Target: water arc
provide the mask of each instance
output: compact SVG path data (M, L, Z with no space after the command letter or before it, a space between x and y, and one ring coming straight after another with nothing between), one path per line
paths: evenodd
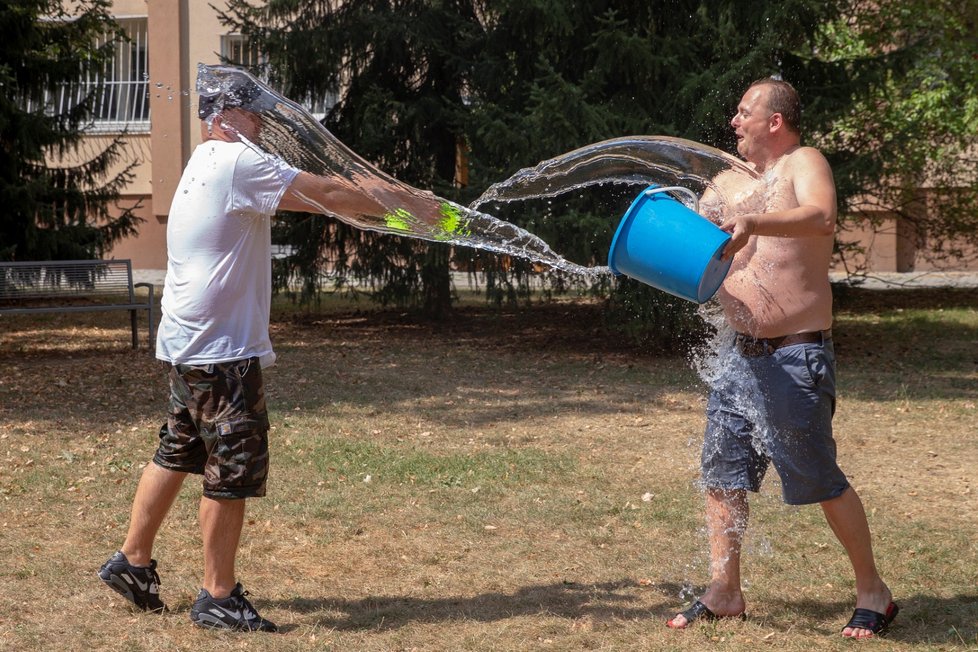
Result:
M596 279L611 274L606 267L587 267L570 262L559 255L543 240L518 226L411 186L383 172L347 147L301 106L276 92L245 70L232 66L198 64L197 91L201 99L199 113L201 120L212 121L219 113L226 121L226 108L242 109L256 118L261 125L251 143L259 150L279 157L303 171L322 176L371 201L378 210L338 211L326 202L315 202L317 211L340 220L357 228L486 250L522 258L572 274Z
M714 181L723 174L736 174L750 180L758 180L759 176L749 165L725 152L693 141L675 137L639 135L615 138L594 143L520 170L507 179L488 188L471 206L476 207L492 202L510 202L535 197L550 197L600 184L660 185L683 186L701 195L708 188L716 192L721 203L728 204L730 200Z

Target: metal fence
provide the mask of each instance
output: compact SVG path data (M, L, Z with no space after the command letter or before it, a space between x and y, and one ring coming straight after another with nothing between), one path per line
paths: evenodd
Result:
M143 17L117 19L130 40L116 42L114 58L101 74L85 81L81 86L87 90L95 87L97 94L94 113L96 129L110 130L125 127L130 131L149 130L150 120L148 52L148 19Z

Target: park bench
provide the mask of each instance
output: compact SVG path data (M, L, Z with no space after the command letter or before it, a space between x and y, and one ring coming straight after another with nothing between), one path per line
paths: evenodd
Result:
M154 286L148 283L133 283L131 261L127 259L109 260L40 261L24 262L0 262L0 314L60 313L128 310L130 313L133 349L138 347L137 324L137 311L147 310L149 338L149 347L153 346L153 320ZM137 287L148 287L148 298L144 301L134 293Z

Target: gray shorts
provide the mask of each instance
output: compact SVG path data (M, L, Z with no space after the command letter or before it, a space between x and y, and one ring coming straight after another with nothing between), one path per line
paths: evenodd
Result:
M792 344L763 355L744 356L735 347L724 360L724 368L711 388L707 409L707 423L701 462L704 483L707 488L758 491L768 466L772 462L781 479L784 503L795 505L812 504L839 497L850 485L836 462L836 445L832 435L832 419L835 408L835 358L831 338L819 343Z

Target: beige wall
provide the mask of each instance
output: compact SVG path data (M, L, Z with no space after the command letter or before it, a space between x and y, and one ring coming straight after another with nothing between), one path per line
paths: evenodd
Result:
M140 200L143 204L137 212L143 219L138 236L121 241L109 252L111 257L132 259L134 269L165 269L165 231L170 205L185 164L194 148L201 140L199 122L196 116L197 97L194 90L197 63L219 64L220 36L224 31L211 4L222 8L225 3L199 0L116 0L111 4L115 16L147 16L151 120L150 134L128 135L129 158L139 160L134 179L120 205L130 206ZM92 138L92 146L97 146L101 136Z
M839 243L851 243L862 249L860 253L848 254L845 263L837 256L832 269L838 271L912 272L935 271L978 271L978 251L968 247L963 248L963 256L951 258L935 256L926 241L919 243L914 227L904 219L891 215L879 215L873 224L868 219L861 223L847 225L836 234Z
M139 227L139 234L137 238L128 238L116 244L108 256L112 258L132 260L134 269L144 269L161 270L166 268L166 219L153 214L151 202L146 201L146 196L126 195L121 198L119 205L128 208L138 205L134 212L143 220Z
M122 17L129 16L145 16L147 12L147 5L151 3L147 0L113 0L112 5L113 15ZM165 3L173 0L164 0Z
M898 243L902 240L898 227L898 219L889 216L881 218L878 223L872 224L868 221L853 225L847 224L837 232L837 240L842 244L852 244L862 251L845 253L845 260L837 256L834 267L839 271L847 270L852 271L870 269L881 272L912 271L908 266L908 261L897 254L900 247Z

